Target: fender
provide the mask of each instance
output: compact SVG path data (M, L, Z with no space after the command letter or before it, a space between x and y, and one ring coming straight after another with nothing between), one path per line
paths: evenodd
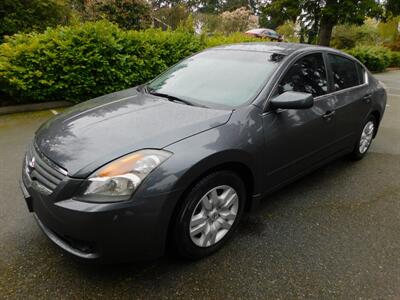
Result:
M241 150L235 149L233 150L227 150L216 153L203 158L186 170L180 177L174 185L174 189L179 189L193 185L197 181L206 174L225 166L240 166L248 170L248 174L238 174L241 176L251 176L251 178L247 178L253 183L252 188L253 194L257 194L259 191L259 181L258 179L262 177L262 167L257 165L254 158L251 154Z

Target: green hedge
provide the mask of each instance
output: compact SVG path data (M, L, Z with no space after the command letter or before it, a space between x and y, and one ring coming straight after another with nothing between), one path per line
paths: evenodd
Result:
M208 37L204 39L204 43L205 47L212 47L224 44L231 44L245 42L260 42L260 39L241 33L237 32L238 33L233 33L227 36L221 34ZM261 42L265 42L267 40L261 40Z
M391 65L392 61L392 54L390 50L384 47L374 46L358 46L350 50L347 50L348 53L355 57L360 61L371 71L376 72L380 72L384 70Z
M390 66L393 67L400 67L400 52L398 51L394 52L392 52L391 55L391 61Z
M256 40L242 34L237 34L227 37L211 37L197 36L185 30L163 31L152 29L144 31L124 31L108 21L99 21L77 25L67 26L50 29L41 34L18 34L8 39L0 47L0 91L21 101L35 101L68 100L74 102L80 102L94 97L140 84L145 82L154 77L170 66L187 56L210 46L235 42Z

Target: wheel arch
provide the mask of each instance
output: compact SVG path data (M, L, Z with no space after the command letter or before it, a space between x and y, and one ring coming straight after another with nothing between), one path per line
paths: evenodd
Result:
M197 182L206 176L215 172L222 171L229 171L233 172L240 177L244 184L245 185L247 198L246 199L246 210L250 209L251 205L252 197L254 191L254 187L255 181L254 174L248 166L242 162L234 161L228 161L214 166L198 176L191 183L185 190L179 202L182 202L183 198Z
M377 122L376 127L376 129L373 136L375 138L376 135L379 128L380 123L381 119L381 112L380 114L379 110L375 109L373 110L372 110L370 114L368 114L374 116Z
M245 158L247 155L243 153L240 154L241 159L233 159L233 157L238 158L236 153L223 152L209 157L203 160L188 170L182 177L186 187L175 204L168 224L168 228L166 242L167 247L171 240L172 230L174 226L174 222L177 220L177 216L183 204L184 199L196 183L203 178L208 175L218 171L232 171L242 179L246 189L246 196L245 211L249 211L252 207L253 203L253 194L257 191L256 172L252 166ZM186 179L190 178L190 180Z

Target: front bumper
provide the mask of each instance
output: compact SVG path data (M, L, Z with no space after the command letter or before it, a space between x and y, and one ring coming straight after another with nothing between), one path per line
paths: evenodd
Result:
M136 194L134 200L117 203L89 203L74 200L71 195L79 184L76 179L68 178L50 195L45 195L33 187L24 177L21 183L21 189L29 210L33 213L41 229L50 240L67 252L83 260L115 262L135 260L155 259L164 253L168 231L169 223L176 201L181 196L179 191L159 195L151 197L142 197Z

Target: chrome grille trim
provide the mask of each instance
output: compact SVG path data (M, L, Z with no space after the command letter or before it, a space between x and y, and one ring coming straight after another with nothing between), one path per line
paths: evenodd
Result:
M40 159L42 159L49 168L50 170L54 170L57 174L61 173L63 175L62 178L63 178L68 175L68 171L60 167L42 154L38 148L38 147L35 143L32 148L33 148L34 152Z
M38 190L47 194L51 194L68 174L67 171L61 168L51 161L46 157L38 150L36 145L32 144L29 148L26 157L26 161L25 166L27 175L32 183L32 186L37 188ZM29 164L34 160L33 167Z

